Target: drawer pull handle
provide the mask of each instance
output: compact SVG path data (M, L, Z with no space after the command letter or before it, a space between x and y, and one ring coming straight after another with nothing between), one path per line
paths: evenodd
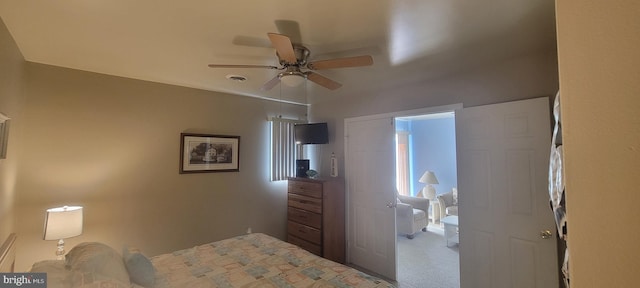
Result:
M304 234L306 234L306 231L301 229L298 229L298 232Z
M303 219L307 219L309 217L306 215L300 215L299 218Z
M298 201L302 204L308 204L311 202L304 200L300 200Z

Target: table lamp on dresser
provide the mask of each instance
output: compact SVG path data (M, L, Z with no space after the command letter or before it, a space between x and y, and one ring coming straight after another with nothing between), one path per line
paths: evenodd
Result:
M83 228L83 207L79 206L66 206L62 207L52 208L46 210L43 237L44 240L58 240L58 243L56 253L58 260L63 260L65 252L64 247L64 239L74 237L82 234Z

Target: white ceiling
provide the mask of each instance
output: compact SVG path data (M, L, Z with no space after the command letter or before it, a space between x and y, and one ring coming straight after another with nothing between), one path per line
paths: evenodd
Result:
M555 49L554 0L325 0L321 1L299 0L234 0L230 1L198 0L175 1L163 0L70 0L48 1L24 0L0 0L0 14L27 61L131 78L248 96L272 98L308 104L313 98L328 94L345 95L420 80L491 61L544 49ZM276 20L287 20L298 24L302 43L311 50L310 60L317 60L369 54L374 58L374 66L317 71L323 75L344 84L339 90L331 91L309 82L306 87L290 88L277 86L269 92L261 91L260 87L278 73L273 69L211 69L206 64L239 64L278 65L274 49L269 46L267 32L289 33L276 27ZM244 82L233 82L224 77L228 74L244 75L249 79ZM289 29L295 27L289 24L282 27Z

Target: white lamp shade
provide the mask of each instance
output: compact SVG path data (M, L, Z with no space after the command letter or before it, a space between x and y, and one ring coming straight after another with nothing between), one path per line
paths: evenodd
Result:
M58 240L73 237L82 234L83 228L83 207L77 206L66 206L62 207L47 209L45 221L43 240Z
M305 79L303 75L293 74L286 74L280 77L281 82L287 86L292 87L296 87L300 85L304 82Z
M439 184L439 183L435 175L432 171L426 171L421 177L419 180L420 183L435 184Z

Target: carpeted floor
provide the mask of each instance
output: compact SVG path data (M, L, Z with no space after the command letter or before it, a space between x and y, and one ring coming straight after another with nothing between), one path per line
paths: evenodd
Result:
M459 257L457 244L452 244L447 248L443 230L437 225L430 223L427 232L418 232L413 239L408 239L403 236L398 236L398 282L395 284L400 288L457 288L460 286L459 281Z

